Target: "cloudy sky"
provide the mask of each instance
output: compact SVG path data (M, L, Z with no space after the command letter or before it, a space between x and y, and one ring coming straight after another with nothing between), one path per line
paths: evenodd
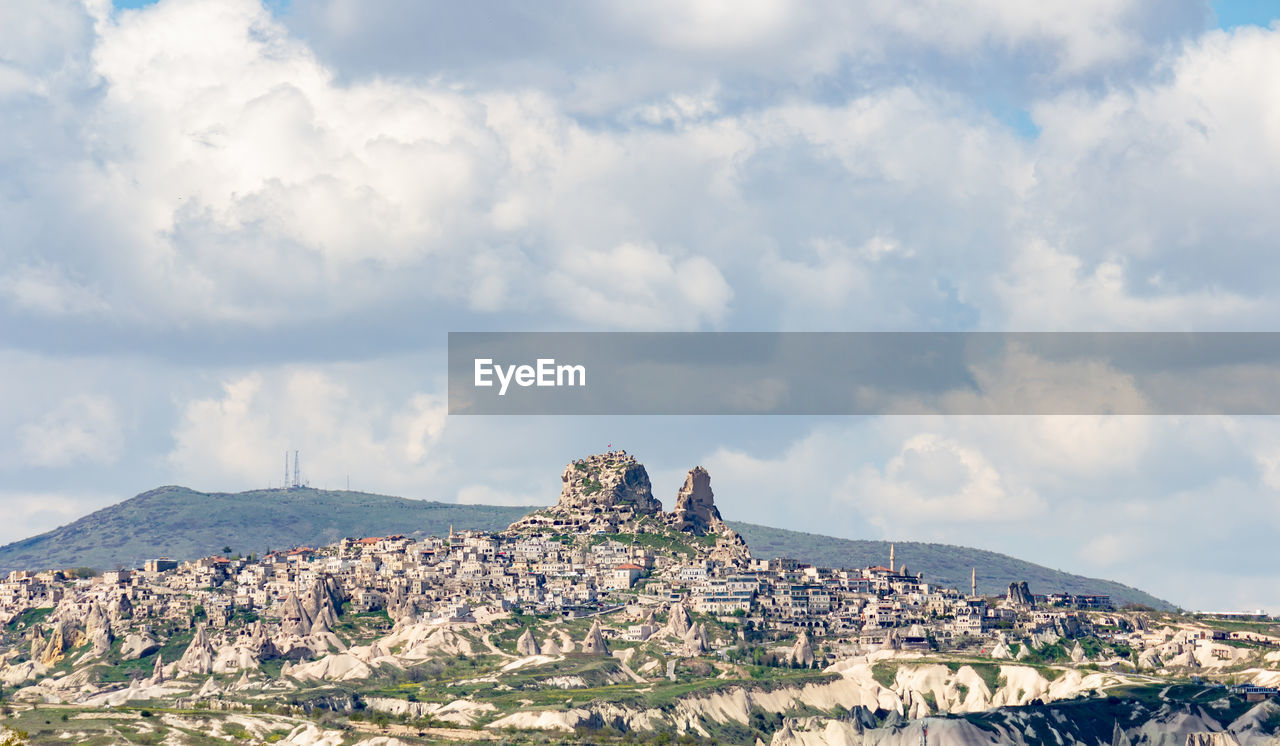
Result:
M0 543L43 531L162 483L219 491L280 485L282 451L299 448L311 483L449 501L532 504L554 502L564 462L612 443L642 457L668 505L686 468L706 465L726 517L850 537L944 541L998 550L1060 569L1118 579L1194 609L1280 608L1280 570L1271 551L1280 527L1280 421L1265 417L503 418L445 416L444 346L448 330L1011 331L1275 330L1279 327L1280 31L1265 3L1191 0L907 0L895 3L751 0L460 3L413 0L45 0L0 4L0 498Z

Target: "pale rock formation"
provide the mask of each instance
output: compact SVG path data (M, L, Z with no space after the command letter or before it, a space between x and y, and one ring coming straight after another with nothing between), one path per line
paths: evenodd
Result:
M674 636L683 638L690 628L690 622L689 617L684 607L681 603L677 602L672 604L666 629L667 633Z
M152 674L150 681L150 685L157 685L163 683L165 679L163 659L161 654L157 654L155 658Z
M113 597L108 607L108 613L113 621L119 621L133 618L133 613L132 604L128 596L122 593Z
M0 682L8 686L16 686L30 679L42 675L47 671L46 667L37 661L29 660L7 668L0 674Z
M542 655L560 655L562 651L560 646L557 642L554 635L549 635L544 641L541 647Z
M182 673L194 675L208 675L213 671L214 651L208 636L206 625L201 624L197 628L195 635L178 663L178 670Z
M581 645L582 652L587 654L602 655L608 655L608 650L601 631L600 625L598 620L596 620L584 638Z
M708 645L704 626L700 625L691 625L683 637L683 645L685 653L689 655L700 655L708 651Z
M1078 663L1083 662L1087 657L1085 652L1079 641L1077 641L1070 651L1070 656L1073 662Z
M294 592L290 592L283 602L280 611L281 628L284 634L299 637L309 634L311 625L311 619L307 614L303 606Z
M121 656L123 660L135 660L146 656L159 649L160 645L150 634L149 628L144 626L140 631L127 634L121 647Z
M346 651L346 646L331 629L325 616L322 612L317 618L307 638L312 650L319 652L337 651Z
M530 630L527 627L517 641L516 646L517 652L522 656L541 655L541 650L533 636Z
M279 657L279 651L269 635L266 626L258 619L240 630L240 634L236 642L236 646L246 650L256 659L260 661Z
M113 639L110 623L106 614L98 604L94 603L86 617L85 624L85 634L92 646L90 654L93 657L100 657L106 654L110 649Z
M595 454L568 464L562 474L562 490L557 505L544 512L555 514L631 511L637 514L659 514L663 510L660 501L653 496L651 484L645 468L631 455L620 452L611 452L603 454Z
M801 631L790 653L790 660L795 663L807 667L811 667L815 659L810 639L806 631Z
M1139 670L1157 670L1163 667L1163 663L1156 648L1149 648L1144 650L1139 654L1137 663Z
M38 656L40 663L46 666L52 666L63 659L65 653L71 646L71 640L63 621L59 621L54 624L49 638L42 648Z
M719 511L714 504L714 497L710 484L710 476L705 468L698 466L688 472L685 482L678 492L672 514L672 525L681 530L701 535L712 532L717 532L724 527Z

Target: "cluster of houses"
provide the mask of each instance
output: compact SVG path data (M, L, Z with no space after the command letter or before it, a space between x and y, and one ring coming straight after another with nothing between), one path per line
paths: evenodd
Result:
M118 617L124 608L132 619L168 620L183 626L198 618L216 628L229 626L238 614L280 619L289 601L320 582L335 582L348 602L347 612L387 611L391 618L459 622L473 620L477 612L515 611L581 616L629 604L682 605L693 611L732 619L762 633L787 634L799 630L872 648L972 643L1002 631L1036 632L1078 623L1076 608L1101 608L1110 605L1106 597L1027 596L1012 589L1008 597L994 599L938 586L894 563L854 570L821 568L786 558L762 560L717 551L711 544L693 542L683 551L665 551L599 534L574 537L549 532L450 532L448 537L416 539L398 535L343 540L326 548L300 548L247 558L214 556L192 561L150 560L141 568L108 572L88 579L55 572L12 572L0 585L0 624L31 608L97 605Z

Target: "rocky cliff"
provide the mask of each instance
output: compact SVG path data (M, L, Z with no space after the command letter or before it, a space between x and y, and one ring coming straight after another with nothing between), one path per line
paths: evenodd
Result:
M596 454L571 462L562 473L562 490L557 504L552 510L560 512L630 511L639 514L656 514L662 511L661 502L653 496L649 477L643 465L624 451L612 451L602 454Z
M719 512L714 503L714 496L710 486L710 475L704 467L697 466L689 472L683 485L678 492L672 514L673 525L681 530L701 535L722 530L724 525Z

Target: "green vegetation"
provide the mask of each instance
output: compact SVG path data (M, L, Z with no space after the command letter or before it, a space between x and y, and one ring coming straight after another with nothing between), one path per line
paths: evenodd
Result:
M626 544L634 543L639 546L660 551L673 552L691 556L697 552L690 543L695 537L672 531L664 531L660 532L646 532L637 534L623 533L606 534L605 538Z
M29 609L23 612L8 622L5 626L8 631L14 631L20 629L24 629L34 624L39 624L45 622L52 613L53 607L45 608Z
M885 688L892 688L895 684L899 664L895 662L885 661L881 661L874 664L872 668L872 674L875 681Z

